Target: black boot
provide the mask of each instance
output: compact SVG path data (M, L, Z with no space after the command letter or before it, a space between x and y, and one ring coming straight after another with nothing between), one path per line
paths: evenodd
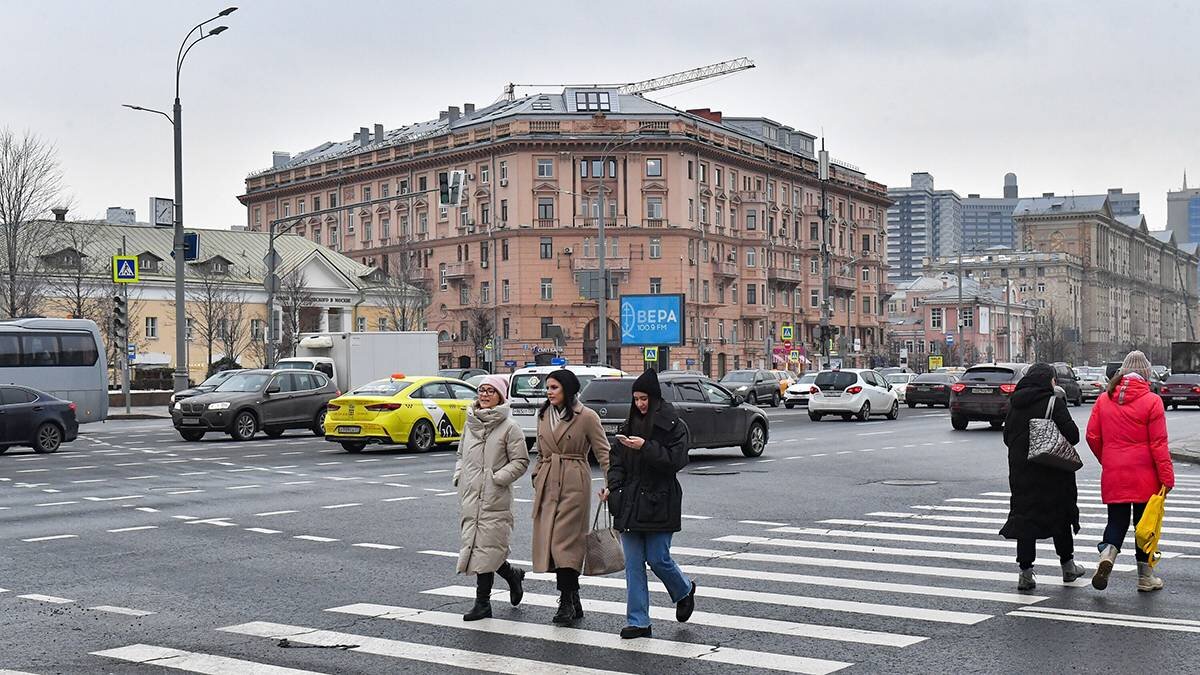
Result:
M490 574L480 574L477 578L477 589L475 602L472 608L463 617L463 621L475 621L492 617L492 610L490 602L490 596L494 577Z
M578 593L570 591L564 591L560 595L558 610L552 621L555 625L564 626L572 626L581 616L576 614L576 603L579 602Z
M583 618L584 614L580 596L577 590L572 595L573 604L576 620L579 620Z
M510 591L510 601L513 606L518 606L522 600L524 595L523 586L523 580L525 576L525 571L506 562L497 572L508 583Z

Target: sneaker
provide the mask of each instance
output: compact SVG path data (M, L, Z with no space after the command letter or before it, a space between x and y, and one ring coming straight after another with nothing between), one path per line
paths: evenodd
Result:
M1073 560L1062 563L1063 582L1072 582L1086 575L1086 569Z
M1097 590L1105 590L1116 558L1119 551L1115 546L1110 545L1106 545L1101 553L1100 559L1095 573L1092 579L1092 586Z
M647 638L651 637L652 630L650 626L641 627L635 626L626 626L620 630L620 638L625 639Z
M1137 590L1140 592L1150 592L1160 590L1164 587L1162 579L1153 575L1152 569L1148 563L1138 563L1138 579Z
M1027 591L1034 590L1036 586L1035 576L1032 568L1020 570L1018 579L1017 590L1022 591Z

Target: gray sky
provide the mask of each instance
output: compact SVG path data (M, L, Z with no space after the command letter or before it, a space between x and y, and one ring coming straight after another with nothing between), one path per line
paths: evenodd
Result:
M198 46L187 59L183 81L186 220L191 227L226 227L246 221L237 199L247 173L269 166L271 150L299 151L329 140L346 139L361 126L382 123L388 128L431 118L447 106L495 101L506 82L556 83L634 81L744 55L756 60L757 69L649 95L678 108L709 107L735 115L761 115L815 133L826 132L831 153L888 185L907 185L911 171L933 172L938 187L999 197L1004 172L1018 173L1022 195L1097 193L1116 186L1139 192L1152 230L1165 227L1165 190L1178 189L1185 167L1200 185L1200 137L1194 120L1200 97L1195 77L1200 41L1200 4L1195 2L834 0L826 2L630 2L623 0L548 3L247 0L226 21L231 30ZM122 109L122 102L170 110L173 60L180 40L191 26L227 6L224 2L0 0L0 63L5 63L0 124L37 133L56 144L78 217L101 216L108 205L132 206L145 221L149 195L172 196L171 126L161 117Z

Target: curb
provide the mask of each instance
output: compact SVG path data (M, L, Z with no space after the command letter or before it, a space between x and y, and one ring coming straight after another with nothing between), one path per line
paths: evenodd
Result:
M1172 460L1187 463L1200 464L1200 453L1188 451L1171 450L1170 455Z
M166 416L140 413L135 413L127 414L122 413L118 414L110 414L105 420L170 420L171 418Z

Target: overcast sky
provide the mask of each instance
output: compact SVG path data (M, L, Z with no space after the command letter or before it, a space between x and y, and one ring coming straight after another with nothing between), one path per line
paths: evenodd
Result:
M198 46L188 58L183 77L186 220L191 227L224 228L247 220L238 201L247 173L270 166L271 150L300 151L380 122L389 128L434 117L448 105L492 103L507 83L629 82L745 55L757 62L754 70L648 95L677 108L711 107L732 115L761 115L817 134L824 130L831 153L889 185L907 185L912 171L930 171L940 188L999 197L1005 171L1018 174L1022 195L1098 193L1115 186L1139 192L1152 230L1165 227L1165 191L1179 188L1185 167L1200 185L1198 53L1200 49L1200 3L1157 1L1000 2L892 0L627 2L446 2L242 0L225 33ZM56 145L78 217L101 217L108 206L132 207L146 221L148 197L173 195L171 127L162 117L123 109L122 102L170 111L175 50L188 28L227 6L222 2L0 0L1 125L34 132Z

